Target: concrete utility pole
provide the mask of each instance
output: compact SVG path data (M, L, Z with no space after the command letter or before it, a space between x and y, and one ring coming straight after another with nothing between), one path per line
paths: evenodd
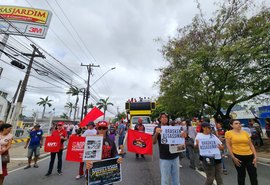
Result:
M84 113L84 117L87 113L88 103L88 100L90 96L90 75L92 75L92 68L95 67L100 67L100 65L96 65L92 64L86 65L81 64L81 66L86 66L88 71L88 75L87 86L85 94L85 98Z
M24 97L27 85L31 70L33 62L35 57L40 57L45 58L45 57L38 49L35 45L31 44L34 50L33 50L32 54L25 53L21 53L25 56L29 56L31 57L29 63L28 68L27 66L27 71L26 71L24 79L22 83L19 95L17 101L17 103L14 110L11 118L11 122L9 123L13 124L13 128L16 128L16 122L18 118L19 114L21 110L22 104ZM12 129L15 130L17 129ZM36 54L37 53L39 54Z

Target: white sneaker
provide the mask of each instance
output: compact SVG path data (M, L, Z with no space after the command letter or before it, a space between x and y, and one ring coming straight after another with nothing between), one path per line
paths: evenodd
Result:
M76 177L77 180L81 178L80 174L79 176L78 174Z
M179 166L181 169L183 167L180 163Z

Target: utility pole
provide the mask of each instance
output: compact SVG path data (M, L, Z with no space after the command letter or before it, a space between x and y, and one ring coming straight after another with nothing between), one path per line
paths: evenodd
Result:
M27 71L26 71L24 79L22 83L20 91L16 105L14 110L12 114L11 121L10 123L13 124L13 128L17 128L16 127L16 121L18 117L21 110L22 104L24 97L27 85L31 70L33 62L35 57L40 57L45 58L45 57L38 49L35 45L31 44L34 50L33 51L31 54L27 53L21 53L25 56L29 56L31 57L29 63L28 68L27 66ZM14 129L15 132L16 129Z
M92 64L87 65L81 64L81 66L85 66L87 67L88 75L87 86L85 96L85 102L84 111L84 115L85 117L87 113L88 101L88 100L90 96L90 75L92 75L92 68L95 67L100 67L100 65L96 65Z

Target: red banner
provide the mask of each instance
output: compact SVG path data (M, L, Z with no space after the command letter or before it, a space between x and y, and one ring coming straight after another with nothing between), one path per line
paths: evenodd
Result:
M59 152L60 148L61 141L60 136L47 136L45 141L44 150L46 152Z
M82 162L83 160L84 147L85 141L85 137L75 136L77 135L72 135L69 139L68 145L67 149L66 160L71 161L78 162Z
M152 155L153 151L152 146L152 136L149 134L142 132L137 132L139 131L129 129L128 131L127 142L127 147L129 152L132 152L140 154L145 154Z
M86 126L90 121L94 121L95 120L99 117L105 114L96 107L93 107L95 108L91 108L93 109L86 115L82 121L81 121L79 126L82 127Z

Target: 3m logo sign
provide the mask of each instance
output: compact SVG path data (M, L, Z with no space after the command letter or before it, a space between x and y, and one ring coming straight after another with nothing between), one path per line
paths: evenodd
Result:
M29 28L28 32L33 33L42 33L43 31L43 29L42 28L30 27L30 30Z
M39 36L43 35L46 30L46 28L41 26L33 25L28 25L26 29L26 34L36 35Z

